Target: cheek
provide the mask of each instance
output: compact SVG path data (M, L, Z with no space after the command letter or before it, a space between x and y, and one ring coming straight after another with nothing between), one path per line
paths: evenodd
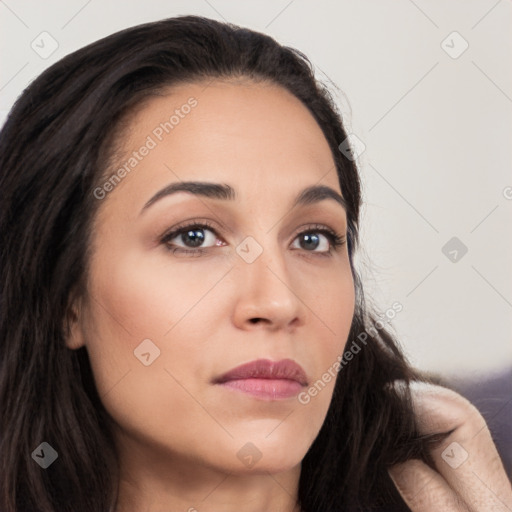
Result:
M313 312L312 322L321 333L316 340L317 369L322 373L332 366L338 355L341 355L346 344L354 313L355 305L355 294L353 277L350 268L345 268L330 279L325 279L317 294L310 295L308 305Z
M192 264L177 264L172 261L173 256L152 259L136 253L124 257L113 264L103 265L95 278L94 292L102 298L105 309L112 313L110 320L115 320L118 326L135 338L154 336L159 339L164 336L192 311L197 304L206 296L212 287L230 266L215 265L203 266L200 270Z
M307 345L303 354L304 360L309 361L315 370L311 378L310 385L298 396L298 400L305 415L315 419L318 429L323 421L330 405L333 391L337 379L343 379L342 367L339 362L349 341L348 337L355 309L355 299L354 280L349 267L328 279L326 279L316 293L304 297L304 301L312 311L311 328L306 330L312 337L313 348Z
M219 303L211 300L216 295L211 293L212 289L230 267L221 265L211 265L198 277L192 264L170 264L165 261L148 261L136 255L116 258L97 264L90 281L91 312L86 331L87 347L100 392L107 392L128 371L137 371L145 367L140 358L141 354L151 353L141 359L150 359L152 367L173 368L178 362L184 371L195 362L199 362L213 321L219 318Z
M226 316L218 296L222 289L221 278L230 269L218 264L210 266L207 272L201 272L201 278L191 272L193 265L146 264L136 258L127 257L112 264L104 265L92 276L90 325L94 326L87 337L87 347L97 390L105 407L118 424L135 434L143 437L147 435L171 446L171 439L178 439L183 450L192 450L198 439L205 435L200 426L205 424L204 411L192 397L202 397L211 375L211 357L223 349L210 341L209 337L220 338L214 334L221 316ZM207 428L219 428L216 424L207 424Z

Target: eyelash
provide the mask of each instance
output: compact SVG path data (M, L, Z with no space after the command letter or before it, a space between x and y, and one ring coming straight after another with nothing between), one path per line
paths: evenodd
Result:
M168 246L168 250L177 253L199 256L207 252L215 247L201 248L191 248L173 247L169 245L169 241L177 236L192 230L201 229L206 229L212 231L218 239L219 237L216 230L211 224L206 221L192 221L184 225L179 225L171 231L163 235L160 242ZM294 240L301 235L310 234L323 234L329 239L330 247L328 251L319 252L311 251L305 251L312 254L323 257L332 257L334 251L338 251L340 247L344 245L346 241L345 237L340 235L331 229L319 224L313 224L302 231L296 234Z

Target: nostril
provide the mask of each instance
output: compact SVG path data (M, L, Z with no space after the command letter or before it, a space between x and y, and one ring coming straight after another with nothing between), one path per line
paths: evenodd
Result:
M263 319L259 318L252 318L251 317L250 322L254 324L258 323Z

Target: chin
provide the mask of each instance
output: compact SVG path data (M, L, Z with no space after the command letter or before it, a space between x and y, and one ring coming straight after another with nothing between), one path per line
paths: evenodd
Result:
M297 440L296 436L289 435L286 439L281 436L271 440L272 435L266 439L263 435L257 438L248 436L244 441L235 441L235 448L227 448L222 458L226 465L229 472L234 472L240 474L275 474L288 471L300 465L309 447L305 440L302 444ZM219 453L218 448L215 454L217 465L219 462Z

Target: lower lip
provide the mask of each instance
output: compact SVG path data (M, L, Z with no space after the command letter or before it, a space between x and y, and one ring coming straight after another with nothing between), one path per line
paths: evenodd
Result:
M290 398L296 396L301 390L303 386L298 382L293 380L279 379L266 379L250 378L248 379L243 379L227 381L221 384L222 386L267 400L276 400Z

